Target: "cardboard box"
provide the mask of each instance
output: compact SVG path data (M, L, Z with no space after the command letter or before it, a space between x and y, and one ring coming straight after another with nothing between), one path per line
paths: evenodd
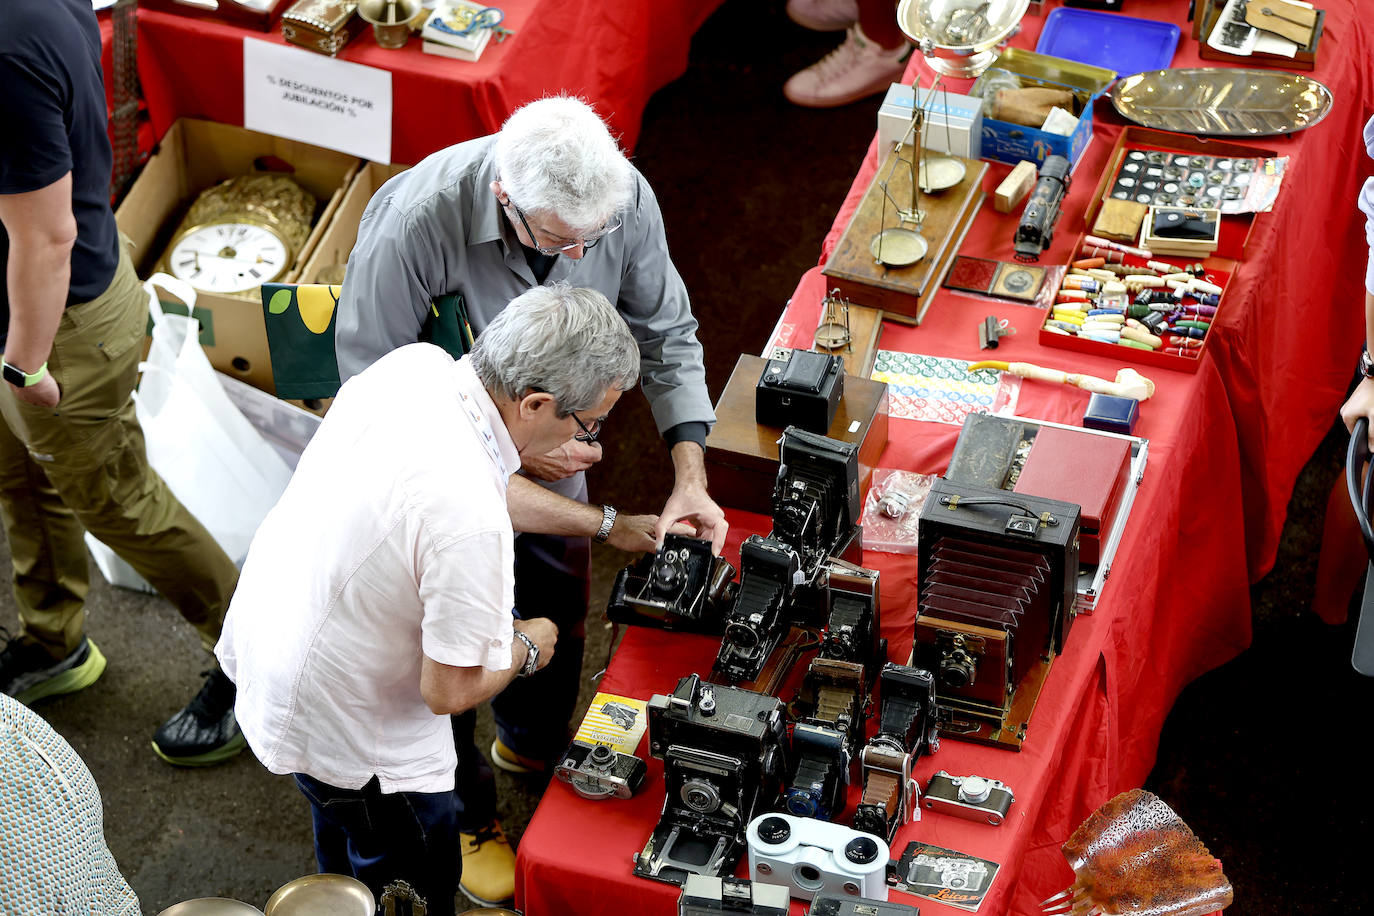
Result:
M983 112L981 99L945 92L936 92L900 83L892 83L878 112L878 129L880 150L889 150L904 138L910 128L916 103L916 92L921 91L926 119L922 128L921 141L923 149L949 153L971 159L981 159L981 144Z
M772 494L779 467L779 445L783 429L758 425L755 419L755 397L757 382L768 360L747 354L741 355L715 409L717 420L705 444L711 495L721 505L766 515L772 512ZM848 376L837 412L827 435L841 441L859 444L858 462L861 493L866 497L873 471L887 442L889 419L887 385L864 377Z
M1071 135L1053 134L1034 128L986 117L982 121L981 153L983 158L1015 164L1025 159L1040 165L1050 155L1062 155L1075 165L1092 137L1093 102L1116 78L1112 70L1013 48L1002 53L987 72L974 85L970 94L980 100L995 70L1005 70L1017 75L1025 86L1041 86L1067 89L1072 92L1079 107L1077 127Z
M406 165L364 162L342 194L329 224L324 227L308 259L302 263L299 273L299 283L338 283L356 240L362 215L371 199L386 181L410 167Z
M233 126L193 119L181 119L172 125L116 212L118 227L134 244L134 260L140 277L146 278L168 245L181 218L200 192L224 180L259 171L289 171L292 177L316 198L316 217L309 236L280 280L295 283L329 224L340 201L361 164L357 157ZM199 294L194 311L202 326L201 343L216 369L269 393L274 392L260 296L256 291L240 294ZM184 305L168 299L163 306L185 315Z

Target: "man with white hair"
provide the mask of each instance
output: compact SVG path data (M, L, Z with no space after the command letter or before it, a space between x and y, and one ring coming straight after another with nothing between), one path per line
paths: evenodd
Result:
M703 443L714 419L687 291L669 255L660 209L646 179L630 164L595 111L578 99L551 96L514 111L499 133L444 149L387 182L368 203L347 268L335 329L340 378L346 380L392 349L422 338L441 340L435 326L442 309L454 308L479 336L511 298L530 288L562 280L599 291L614 304L639 345L643 384L657 427L671 450L675 483L659 517L618 515L613 507L588 505L584 472L603 456L595 433L582 435L543 456L526 456L511 490L543 501L544 515L567 519L569 538L522 534L516 541L516 603L556 620L562 633L558 660L537 678L514 684L491 703L497 727L491 762L508 771L549 773L551 761L567 747L569 720L575 705L590 577L590 537L626 550L651 551L675 522L686 521L720 550L727 528L722 511L707 493ZM510 900L514 885L514 858L496 819L494 780L486 761L471 741L472 717L454 723L460 758L464 835L464 892L476 902L494 906Z
M437 346L421 343L398 348L346 384L302 456L288 488L255 535L215 653L237 687L237 722L254 753L273 773L292 774L311 806L320 871L354 875L379 897L387 885L404 879L425 899L431 916L453 913L461 866L455 747L449 720L556 658L557 625L543 615L514 620L514 525L547 531L561 528L507 488L525 457L543 455L581 432L594 431L639 374L638 346L611 304L597 292L560 284L529 290L496 316L468 355L456 362Z

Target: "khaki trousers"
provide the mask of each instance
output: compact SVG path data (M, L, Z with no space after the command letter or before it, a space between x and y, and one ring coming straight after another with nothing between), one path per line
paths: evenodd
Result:
M110 547L168 599L198 631L207 650L214 647L239 573L232 562L200 522L183 506L147 462L143 436L130 395L135 385L148 316L147 298L124 248L111 286L95 300L69 307L63 315L47 365L62 391L57 408L41 408L18 400L9 386L0 383L0 512L13 559L15 595L23 634L58 659L77 649L83 637L83 603L88 590L88 569L83 527Z

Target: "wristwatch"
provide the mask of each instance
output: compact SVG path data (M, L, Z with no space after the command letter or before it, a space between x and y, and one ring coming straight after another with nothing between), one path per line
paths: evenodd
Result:
M3 380L18 388L26 388L37 384L47 376L48 368L46 360L34 373L28 373L6 361L0 362L0 372L3 376Z
M1362 376L1367 379L1374 378L1374 361L1371 356L1366 345L1361 352L1359 367Z
M599 543L605 543L608 539L614 525L617 514L617 510L613 506L607 505L602 505L603 517L602 524L594 536L594 540Z
M515 630L513 635L527 646L527 656L521 669L518 673L517 677L527 677L535 673L538 663L539 649L532 639L519 630Z

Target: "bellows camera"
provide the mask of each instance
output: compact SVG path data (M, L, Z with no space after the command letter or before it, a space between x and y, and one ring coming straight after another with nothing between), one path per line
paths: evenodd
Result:
M734 568L722 558L712 556L710 543L702 539L668 533L661 548L654 554L644 556L618 573L613 584L606 615L614 622L646 625L672 630L717 633L721 632L723 612L734 596Z
M819 894L871 898L886 901L888 894L885 876L890 850L883 840L841 825L783 814L765 814L753 820L748 827L749 871L754 882L788 885L791 897L809 901Z
M743 851L748 820L777 796L786 764L785 723L780 699L737 688L707 684L694 674L680 680L672 695L655 695L648 703L649 752L664 761L665 801L663 811L643 851L636 856L634 874L680 885L688 874L723 875L733 869Z
M694 874L687 876L679 899L678 916L715 916L719 914L744 914L748 916L788 916L790 900L786 888L768 884L756 884L746 879L724 878Z
M777 427L795 426L822 435L828 432L843 392L844 369L841 357L794 348L787 359L769 359L756 386L756 421L759 425Z
M939 478L933 485L918 522L918 599L913 664L935 673L938 702L954 712L988 724L990 742L1019 748L1030 711L1026 703L1019 706L1016 721L1011 721L1013 695L1023 682L1037 693L1051 658L1063 648L1073 604L1079 565L1079 505L970 484L954 484ZM1039 679L1029 684L1032 669Z
M880 675L881 708L877 731L860 754L864 782L862 798L855 814L854 827L891 841L898 826L912 819L918 793L912 773L913 764L922 754L935 752L939 746L934 676L929 671L887 662Z

